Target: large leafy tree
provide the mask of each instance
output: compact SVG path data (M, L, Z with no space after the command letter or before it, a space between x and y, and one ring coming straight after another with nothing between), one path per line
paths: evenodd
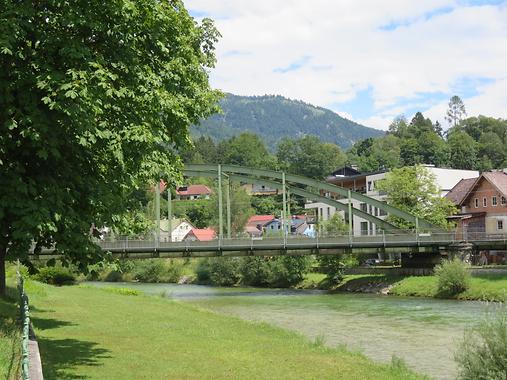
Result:
M172 152L188 139L188 126L211 114L220 95L209 87L207 70L215 65L214 46L219 34L208 19L197 25L179 0L100 1L60 1L26 2L0 0L0 210L0 294L5 291L5 259L24 258L33 242L37 250L44 246L52 246L69 260L83 266L97 258L97 248L90 240L90 225L114 225L130 207L129 196L133 190L162 176L171 181L178 176L179 158Z
M339 167L344 165L346 161L346 156L337 145L329 143L323 143L317 136L305 136L298 139L292 139L286 138L282 140L277 149L277 157L281 165L287 170L292 173L314 178L321 179Z
M440 190L436 184L434 175L427 169L420 165L412 166L395 169L386 175L385 179L378 182L377 187L378 189L387 193L387 202L391 205L401 209L441 227L447 227L448 223L446 217L455 213L456 210L454 204L445 198L441 197ZM413 225L409 225L401 219L390 216L390 220L401 227L414 227Z

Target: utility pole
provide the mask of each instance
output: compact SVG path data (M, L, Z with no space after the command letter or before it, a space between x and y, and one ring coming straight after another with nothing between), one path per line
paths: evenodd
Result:
M172 197L171 190L169 187L169 182L167 185L167 201L168 221L168 225L169 241L172 242Z
M227 176L227 180L226 199L226 209L227 217L226 222L227 220L227 238L231 240L231 210L230 189L230 177Z
M218 164L218 193L219 223L219 240L223 240L223 214L222 195L222 175L221 166L222 165Z
M160 182L159 180L156 184L155 195L155 204L156 224L156 237L157 247L160 240Z
M349 240L352 241L353 231L353 222L352 207L352 202L351 191L349 188L348 193L348 224Z
M287 203L286 194L286 185L285 174L286 173L282 172L282 181L283 203L282 222L284 238L285 240L286 236L286 224L287 210L287 206L286 201Z

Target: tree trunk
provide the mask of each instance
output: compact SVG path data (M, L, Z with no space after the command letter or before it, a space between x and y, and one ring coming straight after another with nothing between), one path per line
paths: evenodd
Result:
M6 254L5 249L1 248L0 249L0 297L2 297L6 295L6 281L5 262Z

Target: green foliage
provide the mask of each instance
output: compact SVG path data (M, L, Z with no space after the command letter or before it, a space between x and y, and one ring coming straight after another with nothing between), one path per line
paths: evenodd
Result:
M456 353L455 358L459 366L459 374L458 379L467 380L507 379L507 311L504 305L499 310L495 310L476 326L466 331L464 339Z
M262 138L270 151L274 151L276 147L283 138L301 135L310 135L318 137L322 141L327 141L338 145L342 148L349 148L353 142L373 136L381 136L382 132L372 128L368 128L341 117L332 111L322 108L313 106L306 103L287 99L281 96L262 96L246 97L227 94L220 103L223 113L212 116L201 122L199 126L193 128L193 134L199 136L203 135L210 136L216 140L224 140L245 132L254 133Z
M317 258L319 264L319 268L321 272L326 274L326 282L329 284L337 284L341 282L343 278L343 273L345 266L342 260L343 259L341 255L318 255Z
M343 235L348 233L348 224L344 221L342 216L338 213L335 213L331 218L326 221L322 222L322 229L324 234L330 236Z
M135 2L121 0L114 2L91 3L85 2L26 2L0 1L0 110L0 188L0 261L4 260L7 246L9 259L25 256L33 241L38 247L54 245L56 251L84 268L89 262L100 258L98 249L90 240L89 232L91 224L115 226L121 216L135 207L131 201L132 191L159 180L161 176L168 180L178 179L180 163L174 149L188 140L188 127L213 113L220 92L210 90L208 72L215 62L214 47L219 35L210 20L204 19L200 25L188 14L181 1L144 0Z
M54 285L62 286L63 285L73 285L76 281L76 277L67 267L44 267L40 268L38 273L34 277L35 280L49 284Z
M265 286L269 286L271 283L271 264L272 258L260 257L251 256L253 257L246 257L242 260L241 264L240 271L242 278L242 282L244 285L261 287Z
M255 286L280 287L288 287L296 285L303 280L310 267L310 259L306 257L286 256L276 257L249 257L243 258L240 270L242 278L241 282L246 285Z
M298 139L292 139L286 138L282 139L277 148L277 157L281 167L292 173L302 175L308 177L321 179L328 175L335 169L344 165L346 161L346 156L337 145L329 143L322 143L317 136L305 136Z
M142 294L143 293L139 291L134 289L127 288L107 287L102 287L98 289L100 289L104 291L116 294L133 296L137 296Z
M209 267L209 277L211 284L219 286L232 286L237 284L240 278L240 274L239 270L240 264L240 258L223 258L213 258L209 259L208 263Z
M266 169L275 169L276 159L268 153L265 143L260 138L260 137L252 133L243 133L220 142L217 148L220 153L220 162L226 164L238 165L243 166Z
M150 283L157 283L161 282L174 283L178 281L182 273L182 264L172 260L151 259L147 260L140 260L136 261L132 272L134 279L141 282Z
M435 275L438 280L438 293L442 296L454 296L465 291L470 288L471 282L471 275L467 269L467 265L460 260L456 258L449 261L445 261L435 268Z
M392 205L419 217L427 220L435 225L446 228L449 224L446 218L448 215L452 215L455 211L455 207L448 199L440 197L440 189L436 186L434 175L422 166L411 166L392 170L385 178L377 183L377 189L384 191L387 195L387 202ZM401 227L415 227L397 218L390 216L389 220L397 224Z

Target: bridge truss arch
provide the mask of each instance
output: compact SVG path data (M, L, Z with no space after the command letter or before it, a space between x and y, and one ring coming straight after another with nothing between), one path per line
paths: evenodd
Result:
M371 222L388 232L400 232L399 228L388 222L353 206L352 200L357 200L368 205L374 206L388 214L394 215L413 224L418 228L439 229L429 222L388 204L360 193L321 181L301 176L270 170L252 168L234 165L185 164L183 174L187 177L208 177L217 179L219 183L218 189L219 205L219 237L223 237L222 186L222 178L243 183L262 185L281 190L284 200L282 219L287 220L287 211L285 206L286 194L289 193L332 206L348 215L351 221L354 215ZM348 201L346 203L320 195L321 191L338 194ZM230 216L228 212L228 236L230 238ZM349 222L349 234L352 234L352 224Z

